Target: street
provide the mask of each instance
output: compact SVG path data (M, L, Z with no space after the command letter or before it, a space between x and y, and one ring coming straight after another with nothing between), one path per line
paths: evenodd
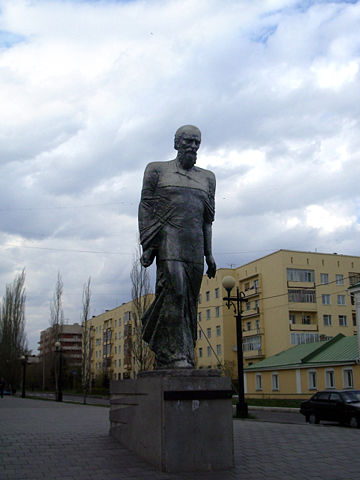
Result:
M168 474L159 472L115 441L109 435L108 408L86 405L27 399L15 397L4 397L0 402L0 479L46 480L124 480L132 479L179 480L184 479L235 480L277 480L289 478L296 480L320 479L333 480L357 480L360 472L360 459L358 453L360 430L330 425L309 425L305 423L278 423L274 421L234 420L234 440L235 468L224 472L211 472L188 474ZM296 414L289 413L288 419L296 418Z

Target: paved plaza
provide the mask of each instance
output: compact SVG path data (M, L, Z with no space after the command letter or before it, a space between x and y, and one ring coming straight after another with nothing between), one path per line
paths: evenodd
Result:
M360 473L360 458L359 454L360 430L328 425L285 424L247 420L234 420L236 467L230 471L186 474L170 474L158 472L152 467L121 446L109 436L108 408L10 397L0 398L0 479L46 480L129 480L133 479L176 480L185 479L234 480L295 479L358 480Z

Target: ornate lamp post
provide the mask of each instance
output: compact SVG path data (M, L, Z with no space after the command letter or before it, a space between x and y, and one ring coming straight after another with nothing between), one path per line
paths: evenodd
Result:
M20 359L22 366L22 392L21 397L24 398L26 397L25 389L26 379L26 370L27 360L27 356L23 355L20 358Z
M58 340L56 343L55 341L55 351L57 359L57 366L58 366L57 370L57 374L56 379L57 377L56 394L56 401L61 402L62 402L62 386L61 382L62 376L62 351L61 344Z
M228 295L223 298L228 309L232 306L234 311L234 315L236 320L237 352L238 382L238 402L236 405L236 417L246 417L248 414L248 407L245 401L244 379L243 358L243 341L242 337L241 306L241 302L247 302L244 292L240 292L239 287L236 287L236 296L231 296L231 292L236 282L232 276L225 276L223 279L222 284Z

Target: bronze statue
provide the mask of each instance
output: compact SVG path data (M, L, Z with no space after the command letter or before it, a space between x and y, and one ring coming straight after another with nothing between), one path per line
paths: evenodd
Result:
M165 162L153 162L147 165L144 175L139 214L140 241L143 251L141 262L144 267L150 266L156 257L157 273L155 299L143 316L143 337L155 354L155 368L191 368L195 365L194 350L197 334L197 305L204 267L204 255L208 266L207 273L209 278L215 277L216 266L212 253L212 224L214 217L215 176L212 172L195 166L198 150L201 140L201 134L199 128L186 124L176 131L174 148L179 152L174 160Z

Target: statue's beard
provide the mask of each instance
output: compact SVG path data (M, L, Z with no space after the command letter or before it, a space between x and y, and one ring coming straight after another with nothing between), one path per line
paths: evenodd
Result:
M188 150L183 152L182 153L179 157L179 159L181 164L184 169L190 169L195 165L197 157L197 152L192 150Z

